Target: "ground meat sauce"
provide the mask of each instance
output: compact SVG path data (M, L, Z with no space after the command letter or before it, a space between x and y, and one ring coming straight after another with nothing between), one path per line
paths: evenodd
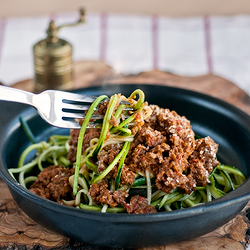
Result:
M209 137L204 138L196 140L196 146L194 151L189 159L190 167L189 165L191 175L195 178L198 185L204 186L209 182L208 180L208 176L219 163L216 159L216 153L218 145Z
M98 161L98 172L100 173L104 171L107 168L109 164L111 164L114 159L120 151L122 148L122 144L110 144L102 149L99 153L97 157Z
M184 193L189 194L196 189L196 185L205 186L209 181L208 176L219 163L215 158L218 146L210 137L195 140L195 136L189 121L183 116L178 115L176 112L161 108L155 105L149 105L153 112L136 134L131 145L122 170L120 184L133 185L136 173L143 173L147 170L155 177L156 188L170 194L173 189L179 188ZM129 203L126 202L128 195L127 191L112 191L108 189L108 179L115 179L117 172L117 165L102 181L91 185L89 192L95 204L107 204L112 207L123 205L128 213L155 213L156 209L148 204L147 199L138 195L131 197ZM37 181L32 185L31 190L36 193L46 198L60 202L62 198L71 195L72 190L68 183L68 178L74 171L62 167L52 166L42 172L38 177ZM103 172L121 150L122 144L111 145L103 147L98 156L98 173ZM79 130L71 130L70 149L68 158L73 164L76 160L77 142L79 134ZM88 147L92 138L98 138L101 132L96 129L88 129L83 140L83 151ZM100 113L104 114L107 107L107 100L99 106ZM116 121L112 118L112 124L116 127ZM59 185L59 179L63 182Z
M93 199L93 202L96 204L103 204L101 205L107 204L111 206L111 207L115 207L118 205L122 205L124 204L126 199L128 196L128 192L124 191L115 191L113 192L108 189L108 185L107 180L103 180L98 183L92 184L90 188L89 192Z
M127 212L131 214L135 214L150 213L155 213L157 212L155 208L149 205L148 204L148 200L141 196L137 195L132 197L129 204L124 204L124 206Z
M69 177L74 174L74 169L66 168L62 166L58 166L54 165L43 169L43 171L39 174L37 179L36 180L31 186L30 190L34 193L41 196L42 197L59 203L63 203L62 200L65 199L72 199L72 189L69 183Z
M131 170L143 172L147 169L156 176L156 187L164 192L169 193L174 189L178 187L184 192L189 194L196 189L196 185L200 185L204 186L209 182L208 177L211 172L219 163L215 158L218 146L211 138L207 137L199 140L195 140L193 131L189 121L183 116L179 116L176 112L161 108L155 105L151 105L153 112L151 116L147 120L142 129L136 134L135 139L131 145L130 151L126 160L126 163Z

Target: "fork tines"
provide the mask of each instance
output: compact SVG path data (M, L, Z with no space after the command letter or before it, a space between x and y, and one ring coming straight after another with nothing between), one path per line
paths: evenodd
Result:
M62 102L65 103L91 103L97 98L96 96L92 96L80 94L70 93L70 94L69 96L67 92L67 96L66 94L62 99Z
M84 119L90 107L92 102L97 98L93 96L89 96L78 94L71 94L69 99L67 95L66 97L62 99L62 110L61 108L62 114L62 119L73 126L74 123L74 127L78 128L80 127L77 120L82 119ZM98 120L103 119L103 115L101 115L95 112L92 116L91 118L91 122L90 127L94 127L96 126L95 122L92 121L94 120ZM127 106L124 110L128 111L132 111L134 109ZM124 102L128 105L130 103Z

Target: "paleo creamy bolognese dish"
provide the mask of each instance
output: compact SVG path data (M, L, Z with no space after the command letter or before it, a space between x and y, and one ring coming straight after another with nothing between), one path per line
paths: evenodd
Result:
M113 95L109 98L104 95L97 97L86 114L85 118L79 120L80 129L71 130L69 136L53 135L46 141L31 144L21 155L17 168L9 169L13 177L32 192L44 198L66 205L94 211L107 212L121 212L133 214L150 213L175 210L199 205L221 197L241 185L246 179L243 173L236 168L221 164L217 158L218 144L210 137L201 138L195 135L189 120L173 111L154 105L149 105L145 100L143 91L137 89L128 97L118 94ZM36 151L35 157L30 161L26 161L27 155L34 150ZM102 119L94 120L93 114L101 115Z

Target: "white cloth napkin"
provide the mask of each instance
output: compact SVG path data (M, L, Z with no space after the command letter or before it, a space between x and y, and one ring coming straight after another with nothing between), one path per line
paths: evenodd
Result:
M153 15L153 16L128 15L101 13L88 13L86 17L86 24L75 27L65 28L60 31L58 36L72 43L74 49L73 56L74 60L101 60L112 66L116 71L128 74L155 69L168 71L180 75L193 76L211 73L221 76L233 82L250 94L250 16L245 15L229 16L209 16L174 18ZM40 16L34 17L0 19L0 82L9 85L34 76L32 47L35 43L45 37L45 31L52 16ZM52 17L58 25L75 21L79 17L74 13L60 13Z

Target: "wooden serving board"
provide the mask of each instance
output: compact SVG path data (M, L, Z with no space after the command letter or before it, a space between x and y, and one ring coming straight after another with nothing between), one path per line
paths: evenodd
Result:
M247 94L234 84L223 78L213 75L206 75L194 77L188 77L178 76L167 72L157 71L143 72L137 75L129 75L115 74L111 67L101 62L89 61L75 63L74 82L74 88L102 85L109 83L113 84L126 83L141 83L156 84L179 87L193 90L207 94L221 99L234 105L250 115L250 98ZM13 200L5 183L0 178L0 249L92 249L111 249L105 247L95 246L71 240L49 230L39 225L22 212ZM187 249L191 250L195 249L206 250L228 249L241 250L246 249L249 244L250 232L250 202L245 209L238 215L224 226L208 234L192 240L166 246L150 248L144 248L144 250L182 250ZM30 91L34 91L34 81L30 79L14 84L13 87Z

